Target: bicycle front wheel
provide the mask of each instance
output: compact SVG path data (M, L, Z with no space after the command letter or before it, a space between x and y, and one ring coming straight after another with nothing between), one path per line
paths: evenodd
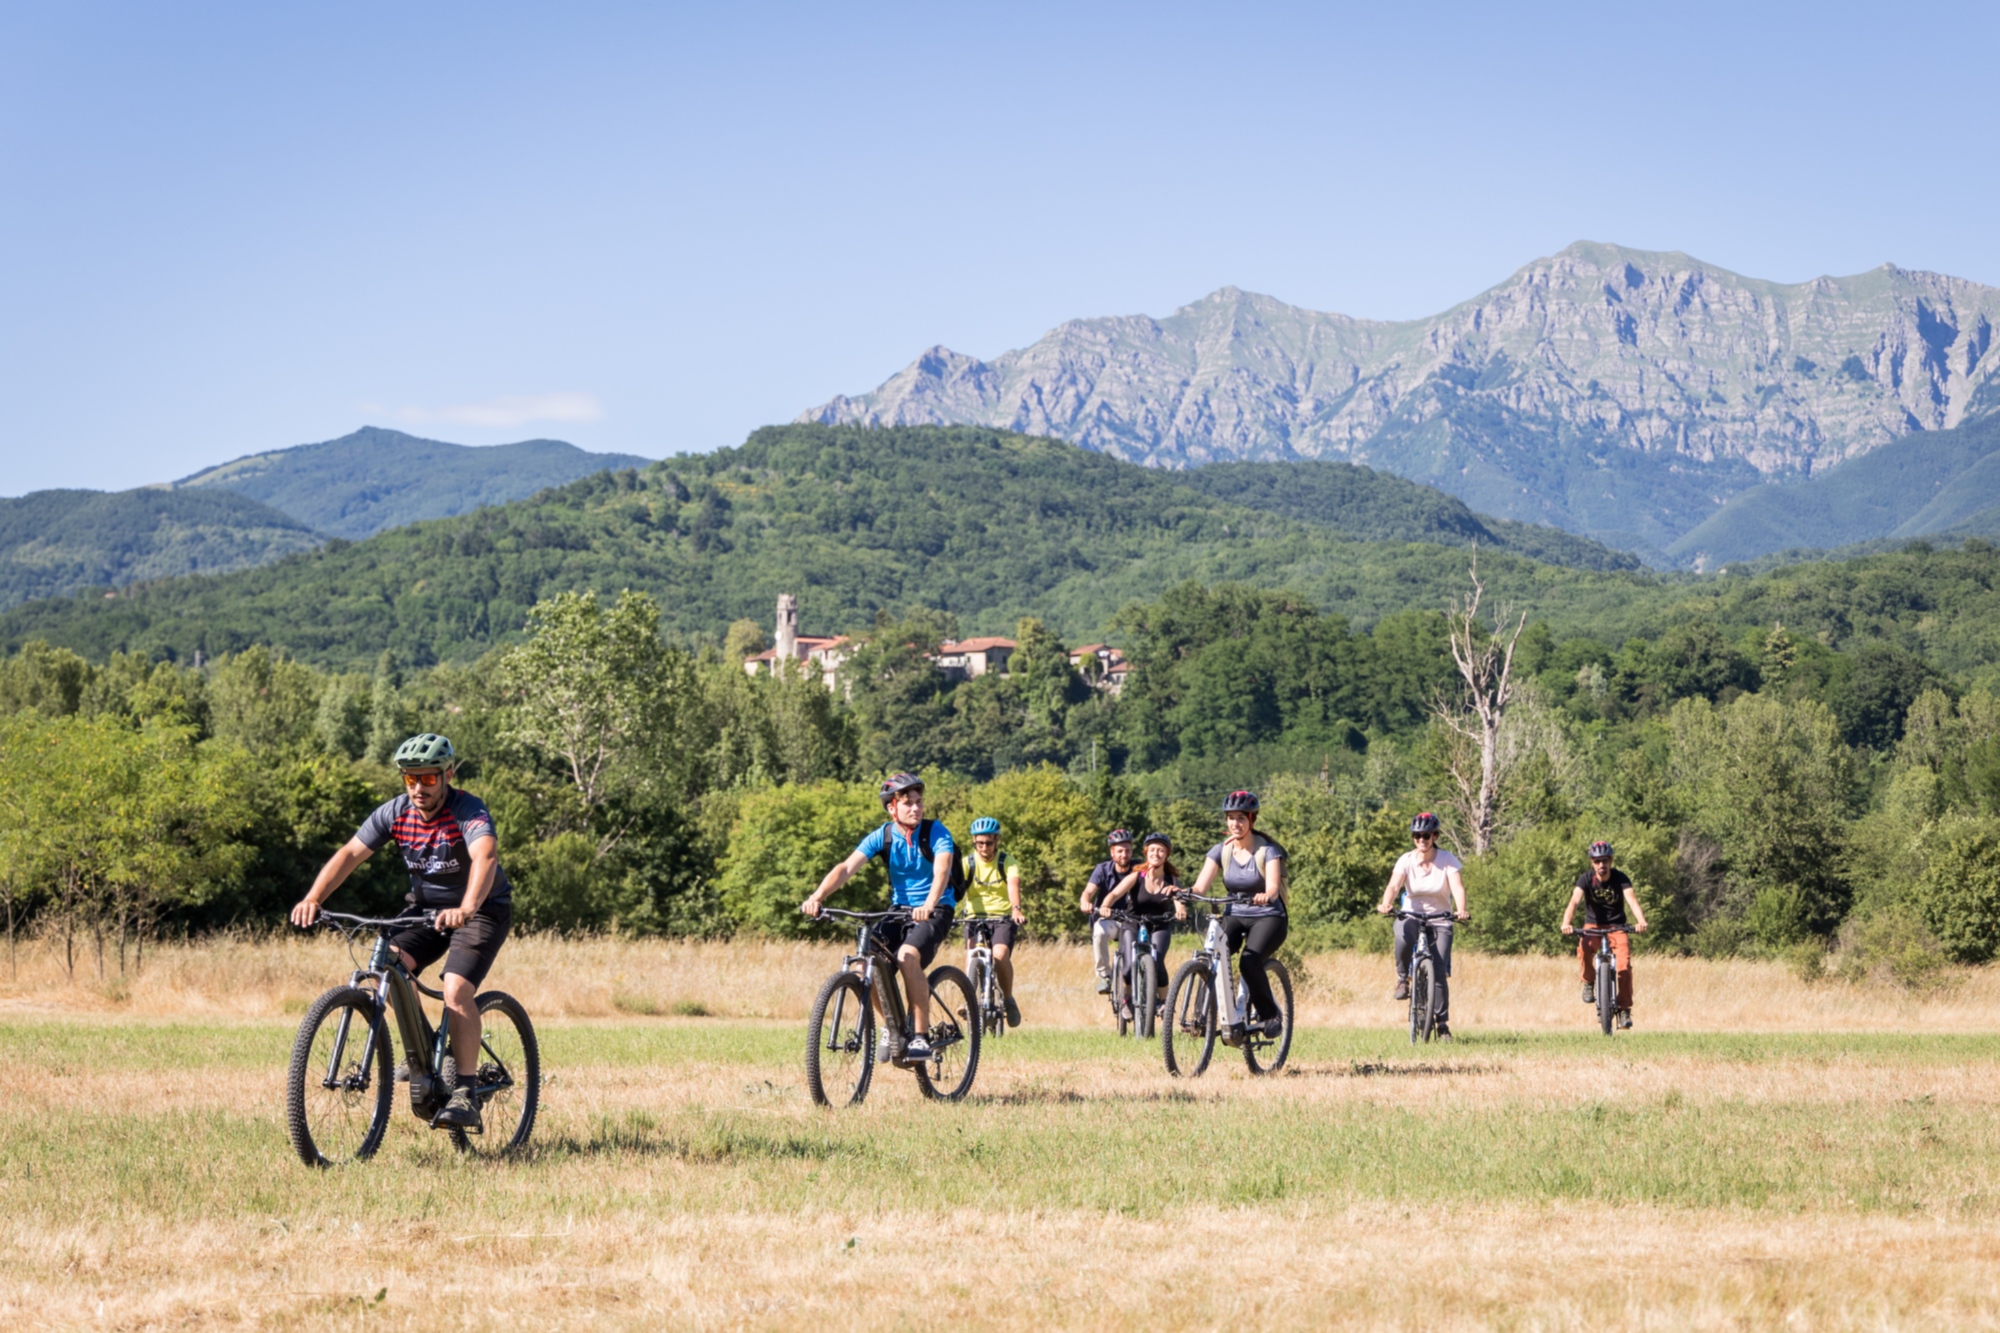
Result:
M371 991L345 985L322 994L309 1009L296 1036L288 1070L286 1101L287 1132L298 1156L307 1166L328 1167L371 1157L379 1148L389 1119L393 1087L389 1034Z
M1204 1073L1211 1059L1218 1034L1217 1003L1212 970L1197 958L1188 962L1177 972L1169 988L1161 1036L1163 1056L1167 1071L1174 1076L1197 1077Z
M1599 954L1596 965L1596 994L1598 1014L1602 1031L1607 1036L1613 1035L1616 1012L1616 977L1614 964L1610 958Z
M866 1097L874 1068L875 1024L865 985L859 975L843 970L830 976L818 993L811 1012L805 1066L808 1091L813 1103L822 1106L848 1106L860 1104Z
M1412 973L1410 1008L1410 1041L1414 1045L1421 1041L1428 1042L1431 1038L1435 1022L1434 1004L1435 990L1435 975L1433 961L1427 957L1419 960Z
M929 1042L932 1052L930 1060L914 1067L918 1085L925 1096L936 1100L955 1101L962 1099L972 1088L980 1057L981 1029L979 1006L970 982L959 969L946 965L934 969L927 978L931 990Z
M481 1110L483 1132L475 1135L454 1127L450 1134L457 1149L491 1157L506 1154L528 1143L539 1108L540 1071L538 1042L525 1008L514 998L502 992L486 992L477 997L482 1029L480 1056L473 1078L473 1095ZM461 1072L458 1077L461 1083L467 1076Z
M1273 959L1266 962L1266 971L1274 997L1280 1006L1281 1031L1276 1037L1253 1034L1247 1036L1244 1045L1244 1055L1249 1072L1254 1076L1279 1072L1287 1060L1292 1037L1294 1013L1293 989L1288 973L1281 962Z

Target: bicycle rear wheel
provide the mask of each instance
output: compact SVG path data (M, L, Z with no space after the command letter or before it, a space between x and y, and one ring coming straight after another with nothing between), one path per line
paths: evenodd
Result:
M1616 983L1615 966L1610 958L1600 954L1596 963L1596 994L1598 1015L1603 1034L1609 1036L1613 1034L1616 1014Z
M309 1009L296 1036L287 1074L286 1116L289 1139L301 1160L308 1166L327 1167L369 1158L378 1150L387 1126L393 1090L390 1038L371 991L345 985L322 994Z
M935 1100L958 1101L972 1088L980 1057L981 1029L979 1006L970 982L961 970L947 965L934 968L927 978L931 990L930 1027L927 1037L933 1053L930 1060L914 1067L918 1085L925 1096Z
M1212 970L1197 958L1188 962L1177 972L1170 985L1161 1036L1163 1056L1167 1071L1174 1076L1199 1077L1208 1067L1217 1038L1217 1004Z
M1282 1029L1277 1037L1248 1035L1244 1045L1244 1055L1249 1072L1254 1076L1279 1072L1287 1060L1293 1031L1293 990L1288 973L1280 961L1273 959L1266 962L1266 970L1274 997L1281 1007Z
M867 1095L874 1067L875 1024L865 985L857 974L843 970L832 975L821 987L811 1011L805 1067L807 1087L813 1103L822 1106L859 1105Z
M482 1023L480 1059L474 1075L473 1094L480 1107L485 1132L475 1135L454 1127L450 1136L458 1149L496 1157L524 1146L531 1135L538 1111L540 1078L538 1042L525 1008L514 998L500 991L480 994L477 1001Z
M1410 1038L1412 1044L1430 1041L1435 1024L1434 1000L1435 992L1434 961L1427 957L1419 960L1413 970L1411 981Z

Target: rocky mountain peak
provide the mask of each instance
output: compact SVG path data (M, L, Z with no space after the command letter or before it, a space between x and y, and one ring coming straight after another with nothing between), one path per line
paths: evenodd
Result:
M1785 285L1742 276L1687 255L1581 240L1519 269L1498 285L1429 319L1386 323L1303 309L1227 286L1160 319L1138 316L1071 320L1031 346L984 361L936 347L869 394L834 399L798 419L878 425L972 423L1055 436L1129 460L1176 468L1229 459L1341 457L1433 483L1491 514L1559 525L1635 549L1665 546L1746 485L1829 467L1914 431L1941 429L2000 408L1991 346L2000 290L1944 275L1885 266L1857 276Z

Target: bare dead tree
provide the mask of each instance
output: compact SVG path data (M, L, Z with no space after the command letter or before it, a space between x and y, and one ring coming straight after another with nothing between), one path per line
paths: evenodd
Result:
M1490 851L1498 819L1501 754L1501 724L1514 693L1511 671L1516 643L1525 626L1526 611L1522 611L1509 631L1510 610L1502 608L1489 635L1477 617L1486 589L1476 570L1476 546L1469 571L1472 588L1469 597L1453 600L1447 615L1449 646L1464 688L1458 701L1441 692L1434 701L1433 713L1458 741L1449 747L1446 766L1457 789L1455 805L1463 819L1468 842L1475 855Z

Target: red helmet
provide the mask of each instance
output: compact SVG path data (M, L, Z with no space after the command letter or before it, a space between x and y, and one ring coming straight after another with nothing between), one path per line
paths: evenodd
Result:
M1411 836L1428 835L1436 835L1440 827L1440 821L1434 813L1428 812L1422 812L1413 819L1410 826Z
M1588 855L1591 860L1610 859L1614 856L1613 846L1607 841L1598 840L1592 843L1589 848Z
M899 772L885 779L881 785L879 793L881 801L886 807L899 793L911 790L923 791L924 784L921 778L909 772Z
M1107 844L1113 846L1123 844L1128 845L1133 842L1133 835L1127 830L1122 828L1112 830L1107 836Z
M1257 795L1253 791L1239 790L1231 793L1226 797L1222 808L1224 813L1257 813L1260 807Z

